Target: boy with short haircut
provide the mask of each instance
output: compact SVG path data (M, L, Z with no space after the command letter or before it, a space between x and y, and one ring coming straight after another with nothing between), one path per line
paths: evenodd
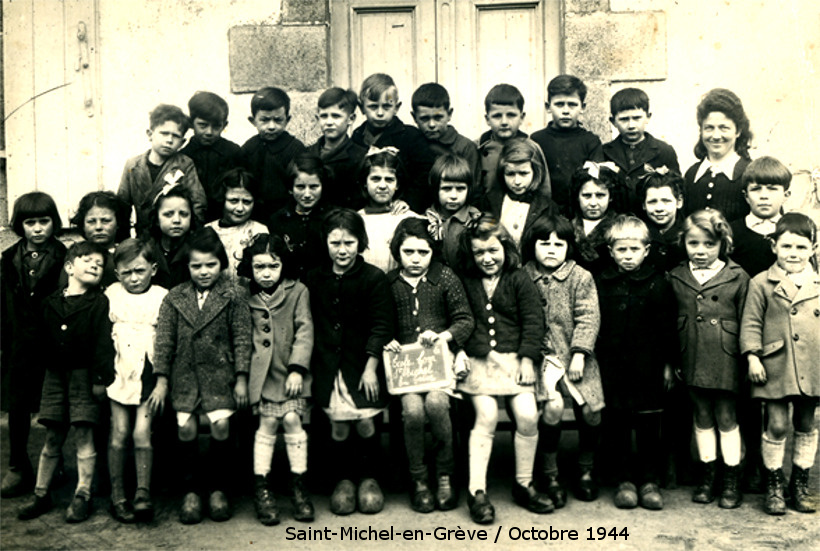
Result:
M499 186L504 189L504 183L498 181L498 164L501 152L507 141L513 138L519 138L531 141L526 133L519 129L525 118L523 94L514 86L502 83L492 87L485 98L485 120L490 128L488 132L483 133L477 141L481 167L479 190L485 193ZM541 194L547 197L552 197L551 179L548 172L540 189ZM541 156L545 167L549 168L540 146L533 142Z
M638 179L647 172L646 167L656 168L663 166L680 173L676 152L670 145L645 131L650 119L649 98L645 92L637 88L626 88L615 93L610 102L611 117L610 121L619 133L618 137L603 146L603 153L606 158L616 163L623 172L629 193L628 205L632 213L639 213L642 206L636 190Z
M218 219L222 216L223 205L219 200L219 192L217 181L220 175L236 166L237 158L240 149L239 145L220 136L228 124L229 108L227 102L217 94L205 91L197 91L187 102L194 135L181 151L191 159L196 167L198 177L207 197L206 220Z
M193 201L194 216L203 223L206 206L206 195L198 177L195 165L191 159L178 151L190 126L190 120L178 106L160 104L150 112L147 134L152 148L146 153L133 157L126 162L118 191L119 197L136 210L135 234L140 235L151 227L150 212L157 194L166 186L181 185L188 190Z
M289 202L289 178L287 174L287 168L291 160L306 149L302 142L287 132L286 128L291 119L290 110L290 99L286 92L277 87L265 87L254 93L251 102L251 115L248 120L256 129L258 133L243 144L240 150L238 164L253 174L260 196L254 209L254 219L265 222L275 212Z
M559 75L550 81L547 88L548 97L545 106L553 118L546 127L532 134L532 140L539 144L547 161L553 189L552 197L564 215L570 216L571 207L570 188L572 173L587 161L600 162L604 160L601 150L601 140L593 133L585 129L579 119L584 110L587 87L579 78L571 75Z
M428 175L434 161L435 157L421 131L417 128L404 124L396 115L401 105L396 85L391 76L381 73L377 73L365 78L359 96L359 106L366 118L366 122L353 131L351 139L356 143L366 148L396 147L399 151L399 157L407 174L407 180L399 183L403 189L401 198L416 212L422 212L433 203L433 196L428 187Z
M90 241L83 241L72 246L67 252L64 267L68 277L66 286L44 299L40 350L46 370L38 421L46 427L46 435L39 462L33 500L19 511L18 518L22 520L34 519L48 512L53 506L49 490L55 472L60 462L63 447L71 427L75 427L78 481L73 499L65 515L68 523L83 522L90 514L91 486L95 470L96 456L93 433L100 416L100 401L105 397L106 387L114 381L114 349L108 299L99 287L105 262L105 253Z
M448 92L444 87L436 83L427 83L420 86L413 94L411 99L412 109L412 117L423 134L436 158L449 153L466 159L472 169L477 180L481 172L478 150L475 143L457 132L455 128L449 124L453 113Z
M354 90L345 90L339 87L331 87L319 96L316 118L323 135L308 148L309 152L319 156L327 172L327 179L323 183L322 196L325 204L356 209L361 208L365 203L358 180L361 163L368 149L354 142L348 137L347 132L355 120L358 98Z

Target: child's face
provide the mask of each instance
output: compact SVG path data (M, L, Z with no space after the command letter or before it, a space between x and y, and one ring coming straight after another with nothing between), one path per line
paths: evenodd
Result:
M525 114L516 105L507 105L491 104L489 109L485 115L485 119L491 130L493 136L496 140L503 141L511 138L515 136L524 120Z
M491 236L487 239L471 239L471 249L475 263L478 268L485 276L490 277L500 274L502 270L505 259L505 254L503 245L499 239L495 236Z
M578 200L582 218L589 220L599 220L604 216L608 208L610 199L610 193L607 188L598 184L594 180L589 180L580 187L579 191Z
M191 250L188 265L192 281L198 289L203 290L211 288L216 282L222 269L219 259L213 253L195 250Z
M466 204L469 192L469 188L467 182L452 181L443 178L440 183L438 197L439 203L445 212L452 214L460 210Z
M683 204L682 198L676 198L671 187L647 188L643 207L650 221L663 230L670 228L675 223L677 210L681 208Z
M170 197L163 200L157 212L159 228L162 234L172 239L179 238L186 234L190 230L191 222L191 210L188 201L180 197Z
M799 273L806 269L810 258L815 254L816 244L814 244L806 237L790 232L783 232L772 245L772 250L776 256L776 260L779 267L788 273Z
M248 190L241 188L230 188L226 190L223 212L223 220L232 225L238 225L247 221L250 217L252 213L254 205L254 200L253 196Z
M157 273L157 264L149 262L141 255L129 261L117 263L116 272L118 280L129 294L139 294L145 291L150 287L152 278Z
M710 112L703 121L701 128L701 139L703 144L707 151L708 158L714 160L720 160L734 150L736 141L740 134L734 121L721 112Z
M326 140L333 141L337 140L346 134L349 128L355 120L355 113L349 113L336 105L324 108L318 108L316 119Z
M207 146L213 145L220 137L227 124L227 120L219 124L197 117L192 120L192 125L195 135L201 144Z
M533 171L531 162L522 162L518 163L508 163L504 166L503 173L506 186L513 195L521 195L528 191L532 185L533 181Z
M147 132L153 152L164 160L174 154L182 145L184 137L184 133L176 122L172 121L167 121L147 131Z
M647 126L649 122L651 115L642 109L629 109L619 112L610 119L611 123L615 126L624 142L628 144L635 144L641 142L644 138Z
M780 185L764 185L751 181L747 186L744 192L746 200L750 207L752 213L756 216L762 219L768 219L777 215L780 211L782 206L789 195L789 191Z
M291 118L286 111L284 106L274 110L258 110L254 116L249 117L249 121L253 124L261 138L266 141L274 141L280 134L284 132Z
M372 204L379 206L389 205L392 201L398 187L398 184L395 170L386 167L374 166L370 168L366 183L366 190Z
M116 216L113 210L103 207L93 206L86 214L83 221L83 233L86 239L94 243L107 248L114 243L118 227Z
M358 252L358 239L346 229L337 228L328 233L327 240L327 244L329 255L333 264L333 271L336 273L344 273L354 265Z
M566 260L568 249L568 241L559 238L555 232L552 232L546 240L539 239L535 241L534 248L534 255L536 260L541 266L549 271L553 271L562 265Z
M383 129L389 124L396 115L401 105L398 99L398 93L396 87L391 87L380 95L378 99L366 99L363 104L362 109L369 124L376 129Z
M620 270L626 272L634 271L638 269L648 254L650 245L643 243L640 239L630 238L615 240L609 247L612 258Z
M554 123L558 128L569 129L574 128L578 126L578 120L584 109L584 105L577 92L570 95L560 94L552 96L548 102L547 107L552 117Z
M270 289L281 279L282 263L278 256L271 253L259 254L254 255L251 262L253 279L262 289Z
M322 183L317 175L299 172L293 183L292 194L296 202L298 210L303 213L310 212L316 205L320 199L322 194Z
M448 109L441 107L418 106L412 113L413 118L419 128L428 140L438 140L446 129L450 121L453 112L452 108Z
M420 277L427 273L432 259L432 249L427 241L416 237L411 236L406 238L399 248L400 256L400 263L404 274L410 277Z
M102 254L98 253L91 253L80 256L65 264L65 270L69 278L76 281L86 288L90 288L99 284L102 278L104 263L104 258Z
M720 241L714 238L698 227L694 227L686 233L684 240L687 255L694 266L698 268L707 268L713 264L719 257L721 245Z
M24 219L22 225L24 234L23 236L30 249L36 249L43 245L52 235L54 226L51 217L47 216Z

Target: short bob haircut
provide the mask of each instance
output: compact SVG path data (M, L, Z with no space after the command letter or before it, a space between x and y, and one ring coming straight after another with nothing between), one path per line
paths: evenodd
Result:
M720 112L733 121L739 133L735 145L735 151L742 157L749 159L748 153L753 135L750 129L750 121L745 112L740 98L729 89L716 88L705 94L697 108L696 115L699 131L698 139L694 148L694 154L699 159L707 158L707 151L702 142L701 129L704 121L711 112Z
M188 116L178 107L174 105L164 104L160 104L153 109L149 114L149 127L152 131L157 127L169 121L176 123L179 127L179 129L183 135L190 129L191 122Z
M533 141L518 138L514 138L507 141L501 151L498 162L497 171L497 182L506 187L504 173L508 165L528 162L532 165L533 176L531 184L527 191L541 190L547 171L537 148L538 146Z
M503 246L505 256L502 268L503 272L511 271L519 267L521 258L514 241L504 226L492 214L484 213L459 236L459 244L457 256L457 265L462 276L480 278L484 275L476 264L472 250L472 239L487 240L495 236Z
M390 243L390 248L391 254L395 261L401 266L401 260L400 249L406 239L410 237L414 237L426 241L432 250L432 254L431 258L436 259L440 244L433 239L428 230L428 224L427 220L418 218L406 218L397 225Z
M250 172L241 167L237 167L222 173L219 177L215 184L217 191L217 199L220 204L224 204L226 194L229 189L245 189L255 200L259 197L258 192L258 185Z
M536 241L543 240L548 240L553 233L559 239L567 242L567 251L566 260L573 258L576 242L574 230L572 223L562 215L545 212L539 215L533 222L522 237L521 246L522 262L526 264L528 262L535 259L534 249Z
M446 88L439 84L431 82L423 84L416 89L411 98L411 105L414 112L419 107L438 108L442 108L448 111L450 110L450 98Z
M130 236L130 207L114 193L110 191L95 191L89 193L82 197L78 206L77 211L71 219L71 225L78 228L83 234L84 222L89 211L95 207L107 209L114 213L117 224L117 230L115 236L115 241L119 243Z
M150 264L155 264L157 261L157 254L155 249L148 240L136 238L128 238L121 242L116 248L113 255L113 260L114 266L124 263L129 263L139 257L143 258Z
M288 165L287 169L287 173L290 179L290 186L291 190L296 179L300 173L316 176L323 185L329 180L329 171L319 155L313 152L305 151L295 156Z
M176 198L180 198L184 200L188 203L190 214L190 226L189 235L199 227L199 223L194 215L193 204L190 194L184 186L177 184L169 189L165 194L161 193L155 198L149 215L150 225L148 232L150 237L158 241L163 237L159 225L159 211L162 207L162 205L167 199Z
M579 200L579 193L584 184L591 181L608 190L610 195L607 212L619 212L623 210L626 204L625 187L619 174L611 170L607 167L601 166L599 170L598 178L593 177L587 169L580 167L575 170L572 175L570 185L570 205L573 216L581 214Z
M791 233L808 239L813 245L817 245L817 228L815 224L809 217L804 214L796 212L791 212L783 215L777 223L775 231L770 237L773 242L776 242L779 237L785 233ZM812 255L812 259L816 260L815 255Z
M105 263L107 256L107 251L95 243L88 241L80 241L71 246L66 253L65 264L71 263L76 259L91 254L98 254L102 256Z
M762 186L780 186L787 190L789 190L792 174L784 164L775 158L770 156L763 156L752 161L745 170L742 177L743 188L746 189L750 183L755 183Z
M685 242L687 234L693 229L698 228L707 234L710 238L720 242L719 258L725 261L731 253L733 249L733 237L731 228L724 216L719 210L711 209L704 209L695 212L688 216L684 221L679 243L685 250Z
M33 218L49 217L52 220L53 230L52 236L56 236L62 228L62 222L56 204L51 196L46 193L38 191L34 191L22 195L14 202L11 224L14 232L20 237L24 236L23 222L28 219Z
M680 173L670 169L666 174L652 173L646 175L638 181L636 189L641 205L645 202L647 190L651 189L669 187L675 198L679 200L684 199L683 190L684 181Z
M446 153L437 157L430 170L428 180L430 188L434 191L438 192L442 180L452 181L464 183L468 184L468 195L474 187L474 173L468 161L464 158L451 153Z
M323 217L322 226L322 235L325 242L329 234L336 229L346 230L358 240L358 252L361 253L367 249L369 245L368 237L363 219L356 211L348 208L333 208Z
M366 100L375 101L379 99L383 93L391 89L396 89L394 101L398 101L398 91L395 83L392 77L384 73L375 73L365 78L362 84L359 95L359 104L362 109Z
M636 239L645 245L651 243L651 238L649 230L645 222L633 215L623 214L618 214L615 218L612 224L606 231L606 240L610 248L617 240L628 239Z
M225 270L229 265L226 251L222 242L218 235L212 227L204 227L192 232L188 240L186 250L187 262L190 262L190 256L193 251L214 255L219 260L221 269Z
M259 291L258 285L254 288L255 282L253 276L253 256L264 254L269 254L278 258L282 263L282 277L289 277L289 251L287 245L281 236L274 234L268 234L264 233L254 236L250 245L244 248L242 259L237 267L237 274L242 277L248 278L251 282L251 290L254 295Z

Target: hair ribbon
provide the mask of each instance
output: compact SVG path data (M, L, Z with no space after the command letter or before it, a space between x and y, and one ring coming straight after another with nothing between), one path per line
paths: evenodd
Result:
M645 180L654 175L663 176L667 175L671 170L665 165L656 168L645 162L643 169L644 172L637 179L641 181Z
M586 161L583 166L582 169L586 170L591 177L595 179L600 179L600 168L606 168L615 173L619 173L619 167L612 162L608 161L599 163L591 161Z
M370 148L366 153L365 157L369 157L378 154L385 153L395 157L399 155L399 149L393 146L388 146L380 148L374 146L370 146Z

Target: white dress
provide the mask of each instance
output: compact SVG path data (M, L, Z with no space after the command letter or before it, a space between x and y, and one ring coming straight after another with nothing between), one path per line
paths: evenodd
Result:
M390 244L396 228L401 221L407 218L416 218L420 217L410 210L402 214L396 215L389 212L383 213L367 213L364 209L358 211L364 221L369 243L369 247L362 254L363 260L379 268L386 273L398 266L397 262L393 259L390 250Z
M244 248L250 245L252 238L258 234L266 234L270 232L265 225L253 220L249 220L237 226L221 227L218 220L206 223L206 227L210 227L214 229L225 247L229 263L226 273L234 283L238 279L237 272L237 267L241 261Z

